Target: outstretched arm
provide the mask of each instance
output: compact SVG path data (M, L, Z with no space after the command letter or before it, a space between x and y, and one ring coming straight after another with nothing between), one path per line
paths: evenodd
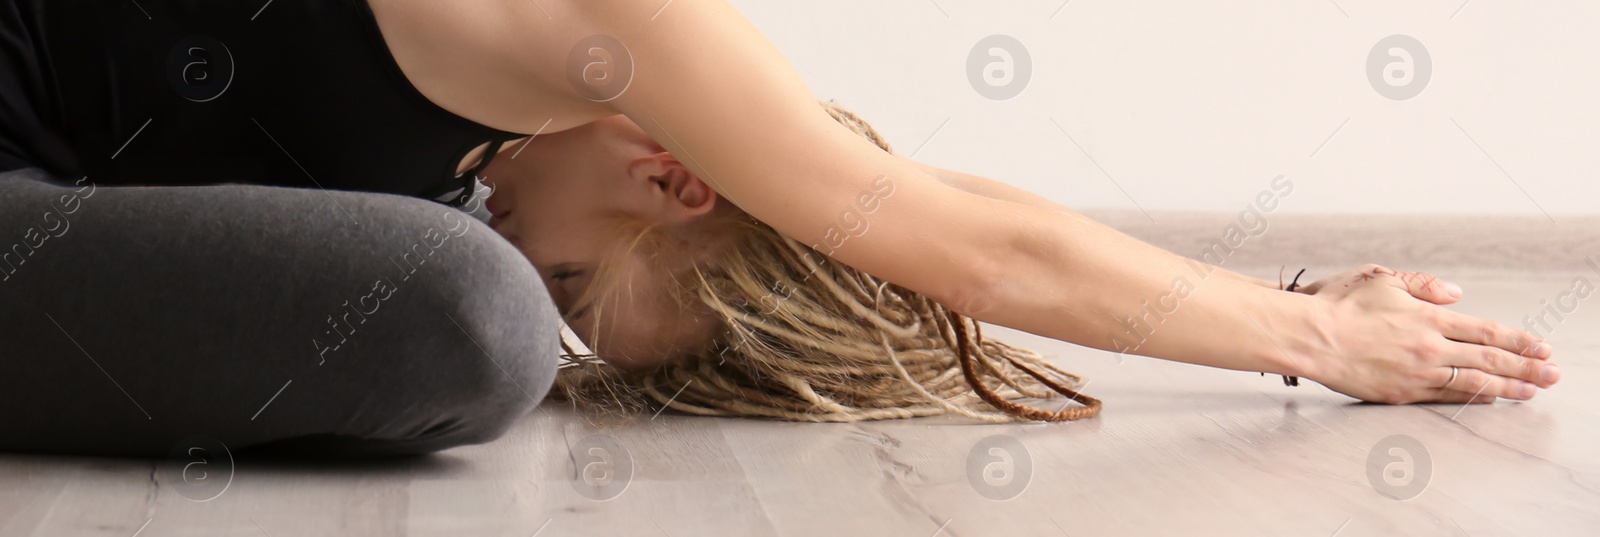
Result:
M1009 209L1023 227L1014 233L1015 254L981 293L969 295L955 307L978 319L1108 351L1142 355L1222 368L1312 377L1314 362L1298 358L1312 344L1289 335L1315 333L1311 297L1277 290L1276 286L1167 252L1057 205L1018 203Z
M1163 270L1133 270L1133 275L1094 281L1118 284L1112 288L1082 288L1084 300L1069 312L1102 312L1109 325L1086 319L1077 334L1050 335L1055 320L1027 315L1028 289L1039 287L1024 276L997 276L1022 296L974 301L979 319L1099 348L1225 368L1307 376L1364 400L1398 404L1419 401L1493 401L1494 396L1528 398L1536 387L1549 387L1561 377L1557 369L1546 374L1551 348L1539 348L1531 334L1405 298L1448 304L1460 298L1432 275L1369 265L1307 284L1303 291L1318 295L1307 303L1300 294L1278 291L1274 284L1184 258L1169 290L1138 281L1139 273L1153 277ZM1073 244L1112 245L1130 254L1123 261L1171 270L1175 257L1032 193L991 179L915 163L924 172L960 189L1066 217L1088 235ZM1056 253L1058 249L1036 248L1030 257L1045 278L1061 278L1063 262L1048 262L1040 268L1038 254ZM1089 248L1081 259L1104 262L1108 248ZM1448 365L1463 368L1460 380L1450 380ZM1137 288L1145 297L1116 295ZM1118 264L1105 264L1106 273L1115 273ZM1037 308L1062 307L1033 301Z
M1245 279L1213 275L1222 272L1147 244L1073 213L974 194L951 186L908 161L884 152L827 116L783 55L725 1L676 2L665 8L646 0L600 0L565 4L571 19L564 37L546 37L557 50L570 50L580 35L607 34L626 46L634 67L632 85L608 104L635 121L726 199L781 232L851 266L922 293L976 319L1092 347L1223 368L1305 376L1362 399L1389 402L1472 399L1474 395L1521 397L1547 350L1533 350L1531 336L1416 300L1393 270L1313 295L1282 292ZM1452 366L1480 369L1481 375L1447 387ZM1524 349L1537 358L1521 358L1506 349Z
M967 192L983 196L1065 213L1088 220L1079 213L1033 193L1002 182L971 174L941 168L918 162L907 160L913 165L944 183ZM1215 270L1214 276L1235 280L1271 289L1279 289L1278 285L1268 281L1236 273L1208 263L1195 261Z

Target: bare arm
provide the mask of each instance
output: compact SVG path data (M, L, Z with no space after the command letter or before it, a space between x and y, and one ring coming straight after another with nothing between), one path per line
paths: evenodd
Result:
M634 65L633 85L609 104L635 121L724 197L781 232L851 266L919 292L974 318L1084 345L1225 368L1305 375L1305 369L1291 362L1244 312L1261 313L1267 331L1307 333L1309 296L1284 293L1232 277L1205 278L1213 271L1070 212L1021 204L952 187L909 160L882 151L828 116L785 58L725 1L677 2L651 20L658 3L644 0L608 0L566 4L577 27L570 35L606 34L626 45ZM1165 298L1170 305L1175 277L1187 274L1194 288L1154 331L1133 340L1116 340L1124 319Z
M1210 265L1186 259L1192 274L1174 274L1174 286L1154 300L1140 299L1140 309L1111 329L1109 350L1129 352L1218 367L1285 372L1255 365L1271 363L1313 378L1341 392L1369 401L1400 403L1423 401L1458 402L1491 402L1497 397L1525 399L1557 382L1561 373L1549 359L1554 351L1525 332L1491 321L1455 313L1433 305L1454 303L1461 291L1426 273L1398 271L1372 264L1303 285L1303 292L1325 300L1304 301L1262 280L1228 273ZM1073 221L1135 252L1147 246L1032 193L983 177L917 164L922 169L946 183L970 192L1068 216ZM1191 317L1179 311L1194 305L1187 297L1215 292L1238 294L1215 301L1235 307L1249 325L1243 333L1225 308L1221 318L1209 317L1205 307ZM1243 356L1231 358L1197 354L1220 347L1216 337L1234 337ZM1031 268L1060 266L1049 247L1034 250L1035 265L1025 265L1013 274L1028 274ZM1186 284L1215 269L1216 281L1228 282L1212 292L1203 286L1191 291ZM1275 356L1249 358L1257 336L1265 336ZM1089 310L1128 300L1090 292ZM1158 253L1141 261L1152 264L1169 262ZM1451 365L1462 368L1459 381L1454 372L1440 380ZM992 320L998 324L1029 321L1020 314L1017 321ZM1251 290L1264 288L1276 293L1260 296ZM1027 282L1027 278L1007 276L1002 281ZM1027 297L1022 296L1001 303L1000 309ZM1189 322L1196 318L1207 319L1197 325ZM1123 282L1121 289L1138 288ZM1026 282L1012 287L1026 289Z
M1008 202L971 194L944 184L854 133L827 114L786 59L746 20L724 1L675 2L651 20L660 3L642 0L609 0L567 3L579 28L572 35L605 34L624 42L634 63L634 78L628 89L608 104L634 121L724 198L779 231L839 261L944 302L978 287L1006 246L987 239L1014 223L988 216L1004 214Z
M1310 296L1280 291L1277 286L1167 252L1072 211L1018 190L992 187L996 182L985 180L971 183L999 196L1015 196L1012 209L1027 226L1019 235L1019 256L993 277L992 286L954 306L977 319L1104 350L1229 369L1312 377L1314 361L1300 357L1314 354L1317 342L1301 339L1316 334L1318 301Z
M1481 394L1509 397L1523 387L1536 364L1500 349L1527 348L1529 335L1444 310L1415 299L1395 271L1362 273L1360 282L1320 281L1324 290L1315 295L1288 293L1222 271L1151 246L1072 212L977 194L953 187L911 162L884 152L826 115L787 60L726 1L676 2L664 9L654 0L595 0L560 4L564 31L532 37L544 46L519 48L546 67L529 73L554 88L565 83L562 63L581 35L604 34L625 43L635 68L631 86L606 104L635 121L722 196L779 231L849 265L921 293L977 319L1091 347L1223 368L1305 376L1357 397L1388 402L1473 399L1474 393L1440 387L1455 365L1483 369Z
M1002 182L962 172L940 168L919 162L909 161L915 166L946 184L968 192L988 197L1065 213L1085 220L1089 220L1080 213L1033 193ZM1279 289L1278 284L1232 272L1202 261L1196 261L1214 269L1213 277L1220 277L1248 283L1271 289Z

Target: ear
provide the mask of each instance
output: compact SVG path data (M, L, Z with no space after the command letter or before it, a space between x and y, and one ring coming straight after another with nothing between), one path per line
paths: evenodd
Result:
M629 172L633 179L645 183L652 191L663 195L661 199L668 202L675 211L687 216L699 216L710 212L714 207L718 196L715 190L701 180L669 152L662 151L634 159L630 165Z

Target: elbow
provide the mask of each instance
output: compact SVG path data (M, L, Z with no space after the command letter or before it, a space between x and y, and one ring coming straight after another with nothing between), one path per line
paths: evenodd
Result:
M979 320L989 320L994 312L1011 304L1015 289L1015 279L1018 275L1016 259L1023 253L1000 242L989 239L987 244L971 250L954 265L960 268L952 272L960 275L943 294L942 304L959 314Z
M982 272L965 280L963 284L948 291L943 299L937 300L948 309L964 316L980 320L989 320L989 316L1000 307L1004 301L997 283L999 277L992 272Z
M1004 312L1025 311L1042 297L1059 294L1059 274L1065 267L1061 261L1065 248L1058 235L1051 233L1052 226L1032 218L1032 212L1017 211L1014 218L1006 218L1004 229L975 236L969 249L961 256L959 285L947 292L948 301L940 301L949 308L963 315L988 322L1005 325Z

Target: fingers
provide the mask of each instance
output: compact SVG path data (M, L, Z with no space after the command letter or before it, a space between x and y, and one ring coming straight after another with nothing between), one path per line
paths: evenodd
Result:
M1463 294L1459 285L1438 278L1428 272L1394 270L1384 266L1370 263L1351 271L1333 277L1325 278L1296 289L1307 294L1314 294L1332 282L1346 287L1374 280L1405 290L1415 298L1435 304L1450 304L1458 301Z
M1537 387L1533 384L1516 379L1491 374L1481 370L1464 367L1459 368L1457 378L1453 381L1448 380L1450 374L1449 367L1439 369L1439 383L1440 389L1465 393L1474 396L1485 396L1527 401L1536 395Z
M1370 264L1354 277L1356 282L1377 278L1388 284L1404 290L1416 298L1436 304L1447 304L1456 302L1461 298L1462 290L1458 285L1441 280L1428 272L1394 270L1380 265Z
M1405 283L1407 291L1416 298L1436 304L1446 304L1453 303L1459 300L1462 294L1462 290L1459 285L1439 279L1433 275L1425 272L1395 271L1397 276Z
M1552 356L1553 348L1547 343L1527 332L1515 329L1494 321L1479 318L1442 308L1438 308L1433 311L1438 315L1438 328L1444 336L1452 340L1500 348L1522 356L1546 360Z
M1549 388L1561 378L1559 368L1554 364L1541 359L1520 356L1499 348L1471 343L1455 342L1446 342L1444 365L1448 365L1474 369L1497 376L1521 381L1532 384L1540 388Z

